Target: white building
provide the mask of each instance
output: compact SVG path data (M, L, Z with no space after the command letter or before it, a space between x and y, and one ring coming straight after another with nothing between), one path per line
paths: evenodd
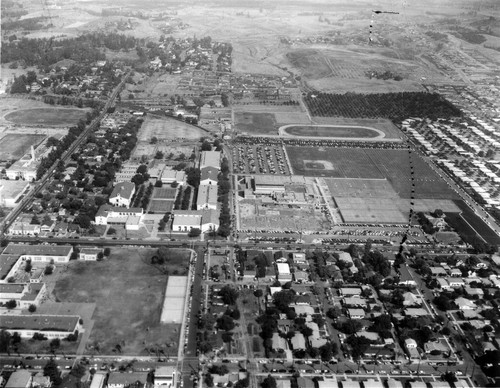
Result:
M9 245L4 249L3 254L8 255L19 255L22 260L31 260L32 263L37 263L41 262L46 263L52 263L56 264L61 263L67 263L70 259L73 249L71 245L58 246L54 245L40 245L18 244L9 243Z
M154 374L154 388L171 388L176 386L176 372L174 366L162 366L156 368Z
M276 263L277 271L277 280L282 284L292 281L292 275L290 271L290 268L288 263Z
M131 204L131 200L135 192L135 184L131 182L118 182L115 186L109 198L109 203L115 206L129 208Z
M5 330L11 334L17 331L22 338L32 338L35 333L43 333L48 339L57 338L62 339L66 337L70 334L75 334L76 331L81 329L80 322L80 316L43 315L32 314L30 315L2 315L2 319L0 321L0 330Z
M216 210L217 208L217 193L218 189L217 186L211 185L200 185L198 189L197 204L197 210L207 209L211 209Z
M200 157L200 164L199 166L200 170L206 167L212 167L217 169L220 170L221 152L217 151L202 151Z

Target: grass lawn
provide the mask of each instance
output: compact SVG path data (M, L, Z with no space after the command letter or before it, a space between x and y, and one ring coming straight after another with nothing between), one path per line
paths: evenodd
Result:
M95 322L87 346L87 350L97 345L101 354L111 354L116 351L116 345L120 345L123 354L136 355L149 355L148 349L157 346L173 354L178 343L180 325L160 325L160 317L167 280L164 268L159 268L150 264L150 259L156 251L155 249L135 248L112 248L110 258L100 262L87 262L73 261L68 266L68 271L61 275L55 286L54 294L61 302L95 302L97 307L92 318ZM168 267L173 273L175 268L179 268L187 263L188 252L181 250L170 250Z
M34 125L43 125L54 126L59 125L63 126L68 125L76 125L80 118L85 118L86 112L89 111L85 109L67 108L35 108L33 109L25 109L12 112L6 115L5 119L17 124Z

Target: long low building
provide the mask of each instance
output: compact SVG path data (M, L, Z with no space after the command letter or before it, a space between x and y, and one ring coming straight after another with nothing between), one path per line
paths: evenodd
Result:
M17 331L22 338L32 338L35 333L40 333L44 335L48 338L64 338L71 334L75 334L81 327L79 322L80 316L41 315L33 314L31 315L2 315L2 319L0 321L0 330L4 330L12 334Z
M2 254L7 255L18 255L23 260L31 260L32 263L43 262L58 264L59 263L68 263L74 248L70 245L59 246L55 245L42 245L16 244L10 243L4 250Z

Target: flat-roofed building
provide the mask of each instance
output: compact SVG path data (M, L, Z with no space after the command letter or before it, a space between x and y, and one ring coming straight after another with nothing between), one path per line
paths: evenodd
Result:
M277 279L281 284L286 283L292 281L292 275L288 263L276 263L277 271Z
M183 171L179 171L167 169L164 169L162 173L161 172L161 176L160 180L165 184L171 184L175 182L176 182L181 186L185 183L186 177L186 173Z
M11 208L15 207L21 196L26 190L29 186L28 182L21 180L0 180L0 206Z
M154 384L155 388L170 388L176 386L176 372L175 367L171 366L162 366L156 368L154 374Z
M95 261L98 259L99 253L103 252L104 251L100 248L94 247L90 247L86 248L81 248L79 254L79 258L80 260L91 261Z
M64 245L60 246L56 245L40 245L18 244L9 243L9 244L4 250L3 254L12 255L19 255L22 260L31 260L32 263L44 262L45 263L52 263L56 264L69 262L73 249L72 245Z
M285 184L286 180L281 177L276 176L272 175L256 175L254 178L255 187L254 194L259 195L270 195L277 192L285 192Z
M35 333L41 333L49 338L64 338L80 329L79 321L81 316L42 315L33 314L31 315L2 315L2 319L0 321L0 329L8 331L11 334L17 331L22 338L32 338Z
M217 151L202 151L200 157L200 164L199 166L200 170L206 167L213 167L219 170L220 170L220 168L221 152Z
M7 283L9 278L17 271L23 262L18 255L0 254L0 283Z
M172 230L178 232L188 232L193 229L197 228L201 230L202 216L200 212L186 211L182 212L178 211L175 211L172 226Z
M30 388L31 386L32 380L32 376L31 372L21 369L13 372L10 376L4 388Z
M90 388L103 388L106 376L105 374L101 373L95 373L92 378L91 385L90 383Z
M216 210L217 208L217 193L218 189L216 185L200 185L198 189L197 204L197 210L207 209L211 209Z

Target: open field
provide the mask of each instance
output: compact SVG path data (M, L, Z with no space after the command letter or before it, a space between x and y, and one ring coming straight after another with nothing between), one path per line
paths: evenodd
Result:
M76 125L79 119L84 118L87 111L87 109L68 108L34 108L32 109L24 109L9 113L3 117L5 120L10 121L16 124L31 125L62 126Z
M355 138L363 138L372 139L377 137L381 138L385 137L384 133L372 128L364 127L324 125L323 126L319 125L292 125L280 128L280 132L284 134L293 136L310 137Z
M309 176L317 176L341 178L386 179L391 183L393 188L401 198L410 198L412 194L412 181L410 171L409 155L406 150L390 149L333 148L285 147L294 173ZM455 199L459 196L431 169L421 157L414 154L412 158L414 171L415 198Z
M235 121L236 129L240 132L244 132L250 134L260 135L264 134L267 135L276 134L277 127L275 118L272 113L243 112L235 113Z
M408 218L401 210L409 211L409 205L404 209L398 209L392 199L380 198L361 198L335 197L335 200L340 210L343 220L348 223L387 223L385 224L400 223L404 224L408 222Z
M245 200L240 202L239 206L240 212L240 229L246 230L293 231L305 230L318 231L329 229L331 225L325 214L320 211L315 209L313 205L301 205L300 208L296 207L291 209L286 205L275 205L272 211L258 202L260 201L249 201Z
M207 132L197 127L172 118L153 116L149 115L142 125L138 135L138 140L145 142L145 141L149 142L153 136L159 139L157 140L177 139L181 138L195 140L207 135Z
M45 135L37 135L21 134L17 135L13 134L7 134L0 139L0 160L16 160L20 158L28 152L29 152L32 145L36 147L45 139Z
M68 269L55 284L54 294L60 301L79 303L93 302L97 305L93 318L95 322L88 342L99 347L104 354L111 354L118 343L121 347L123 354L139 355L145 353L144 349L159 344L163 346L167 343L178 342L180 325L160 325L160 317L167 280L165 273L184 272L188 261L189 252L178 250L170 250L167 264L162 268L150 264L151 258L155 253L155 249L112 248L112 253L109 259L99 262L82 262L78 261L69 263Z

